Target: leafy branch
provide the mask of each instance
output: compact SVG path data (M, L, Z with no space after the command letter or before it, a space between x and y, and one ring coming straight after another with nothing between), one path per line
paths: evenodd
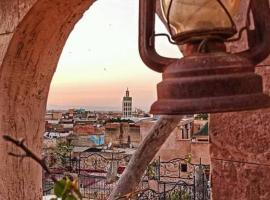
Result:
M15 157L23 159L26 158L30 158L37 162L49 176L54 183L54 193L58 198L62 198L62 200L75 200L82 199L82 196L78 188L78 180L76 179L73 180L68 177L65 177L59 180L56 179L52 174L50 170L46 164L45 159L40 158L34 153L24 144L25 140L26 139L16 139L8 135L4 135L3 138L6 141L11 143L15 145L22 150L23 150L23 154L16 154L12 152L8 152L9 155Z

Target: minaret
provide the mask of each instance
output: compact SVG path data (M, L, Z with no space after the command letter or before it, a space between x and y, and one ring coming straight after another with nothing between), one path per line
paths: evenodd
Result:
M129 96L129 92L128 87L126 91L126 96L123 97L122 106L122 114L123 118L128 118L132 117L132 97Z

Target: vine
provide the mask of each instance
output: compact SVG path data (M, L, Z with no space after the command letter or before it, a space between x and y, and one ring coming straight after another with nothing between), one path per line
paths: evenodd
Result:
M38 163L49 176L50 178L54 183L54 190L53 190L56 197L50 200L57 200L57 198L61 198L63 200L81 200L82 196L79 190L78 185L78 179L74 179L74 178L70 176L66 176L59 180L54 177L46 164L45 159L40 158L34 153L24 144L25 140L23 139L16 139L8 135L4 135L3 138L6 141L11 143L15 145L23 151L23 153L21 154L16 154L12 152L8 152L9 155L12 156L19 158L22 160L27 157L32 159Z

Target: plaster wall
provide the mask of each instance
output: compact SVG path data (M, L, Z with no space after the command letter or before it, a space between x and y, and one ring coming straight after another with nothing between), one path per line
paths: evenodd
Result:
M210 128L211 143L210 148L211 161L212 191L213 199L270 199L270 184L269 180L270 160L270 142L269 135L270 129L269 125L270 113L268 109L254 111L238 112L211 115Z
M184 158L186 155L191 154L192 156L192 162L195 163L199 163L201 158L202 163L205 164L210 164L209 148L209 144L208 142L202 143L204 142L193 142L192 143L190 139L185 140L181 139L181 136L179 128L175 128L174 130L166 141L162 146L156 155L156 158L161 157L159 158L163 161L168 161L177 158ZM141 133L143 139L147 134L155 122L150 121L146 121L142 123L141 124Z
M192 142L191 144L191 148L190 152L192 156L192 162L197 163L201 163L210 165L210 159L209 142Z
M34 200L41 199L42 195L41 180L41 168L34 162L27 158L23 160L9 156L7 152L22 153L14 145L8 144L1 138L5 133L16 138L24 138L28 147L33 150L36 154L41 155L42 143L42 133L44 130L44 119L48 92L51 80L53 75L60 55L67 38L77 21L81 18L83 13L94 2L91 0L71 0L67 1L57 0L40 0L36 1L32 0L0 0L0 117L1 121L0 126L0 156L1 160L0 165L0 199L11 200L20 200L25 199Z
M270 139L269 135L270 131L270 109L262 109L253 111L236 112L212 114L210 116L209 131L210 129L210 145L212 192L212 200L226 200L258 200L265 200L270 199L270 189L269 173L270 167ZM270 64L270 59L268 58L261 64L258 66L255 72L263 76L263 84L265 93L270 93L270 66L259 67L261 66ZM243 39L237 43L232 44L228 46L228 49L233 52L237 52L246 48L247 44L244 36ZM242 1L241 4L242 13L237 16L237 26L242 27L245 20L245 11L249 1Z
M112 124L107 124L105 130L105 144L108 145L111 141L113 145L114 146L125 145L129 144L128 143L130 139L130 142L133 147L137 147L140 144L141 140L140 131L140 127L126 123L110 123Z

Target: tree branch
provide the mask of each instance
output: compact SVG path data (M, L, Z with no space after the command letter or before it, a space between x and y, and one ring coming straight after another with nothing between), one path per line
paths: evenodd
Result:
M128 165L123 174L120 178L116 186L110 196L108 200L114 200L134 192L137 188L146 169L149 164L153 159L161 147L182 118L182 116L162 116L151 129L146 137L142 142L136 151L133 155Z
M12 137L8 135L4 135L3 138L5 140L15 145L24 151L24 154L16 154L12 152L7 153L12 156L22 158L22 159L28 157L32 159L38 163L50 176L51 179L55 182L58 180L53 176L52 175L50 171L45 162L45 160L40 158L27 147L24 143L25 140L23 139L19 139L19 140Z

